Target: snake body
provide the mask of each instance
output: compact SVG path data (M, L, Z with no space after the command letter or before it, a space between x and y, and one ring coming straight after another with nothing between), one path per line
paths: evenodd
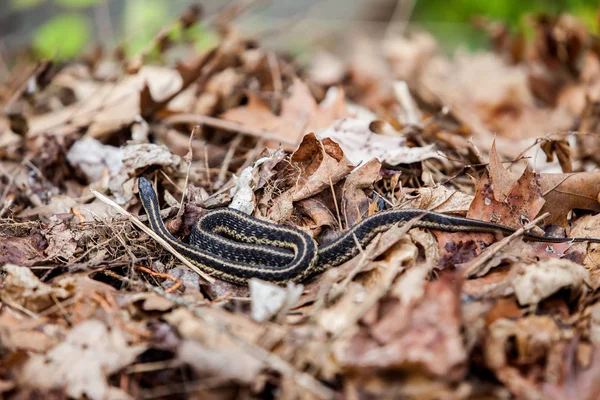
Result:
M473 232L509 235L515 232L513 228L493 223L418 209L401 209L378 212L355 225L330 243L320 246L306 233L296 228L265 222L237 210L226 208L211 211L198 219L192 229L189 243L182 242L169 233L161 219L158 200L152 184L145 178L141 177L138 185L141 199L152 228L156 233L201 270L217 278L236 284L246 284L252 277L276 283L299 282L345 262L356 256L377 234L385 231L396 225L403 225L412 220L414 227L453 232ZM523 238L529 241L553 243L574 242L587 242L600 243L599 238L556 238L524 233Z

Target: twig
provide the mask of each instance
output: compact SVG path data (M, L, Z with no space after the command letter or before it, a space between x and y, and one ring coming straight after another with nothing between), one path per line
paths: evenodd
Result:
M233 158L235 152L241 143L243 136L241 135L236 135L236 136L231 143L222 163L215 185L215 188L218 189L224 185L227 172Z
M208 184L210 187L212 193L213 191L213 187L212 180L210 172L210 170L208 162L208 155L207 144L205 141L204 144L203 148L204 154L204 161L207 178Z
M533 228L541 221L550 215L550 213L545 213L518 229L513 233L487 249L477 258L469 262L461 265L464 269L463 275L468 278L477 275L481 275L484 271L485 264L504 248Z
M167 293L171 293L177 290L182 284L180 280L169 274L165 273L156 272L146 267L142 266L138 266L134 269L142 271L149 274L149 275L170 280L174 282L174 285L167 289L166 290Z
M183 204L185 200L188 190L188 186L189 178L193 156L192 142L195 134L200 128L199 124L192 129L190 135L188 145L188 153L184 157L184 159L188 164L182 197L180 204L179 209L177 216L179 218L182 214L184 209ZM209 174L209 172L206 173Z
M280 96L283 91L283 87L280 69L276 56L273 52L268 52L267 57L268 62L272 77L273 83L273 89L277 96Z
M170 125L185 123L210 126L233 132L237 132L262 139L275 141L290 146L296 146L297 142L285 138L275 133L245 126L238 123L204 115L188 114L177 114L163 119L163 122Z
M339 208L336 197L335 192L331 178L330 176L329 178L329 182L335 207L338 220L338 223L339 225L341 231L343 228L340 211Z
M110 199L102 194L92 189L90 189L93 195L101 201L112 207L121 214L125 216L135 225L163 246L168 251L181 261L185 265L204 279L210 283L214 283L216 281L211 277L209 276L188 260L173 248L170 244L165 241L152 230L146 226L137 218Z

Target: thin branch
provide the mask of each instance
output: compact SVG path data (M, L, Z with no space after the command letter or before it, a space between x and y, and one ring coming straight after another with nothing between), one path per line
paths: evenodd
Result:
M537 223L541 221L550 215L550 213L545 213L533 220L524 226L518 229L512 234L506 237L484 251L480 256L469 262L462 265L464 269L463 275L468 278L477 275L481 275L488 270L485 269L486 264L500 251L530 230L536 227Z
M94 196L104 203L114 208L116 211L125 216L135 225L155 240L168 251L181 261L185 265L204 279L210 283L214 283L216 281L201 270L173 248L170 244L165 241L152 230L146 226L137 218L110 199L102 194L92 189L90 190Z

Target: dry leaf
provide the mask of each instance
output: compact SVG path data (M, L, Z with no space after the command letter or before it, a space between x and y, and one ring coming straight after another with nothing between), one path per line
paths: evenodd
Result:
M378 121L351 119L343 119L334 123L326 129L316 132L319 138L329 138L338 143L352 163L358 165L374 158L391 165L408 164L439 156L432 145L421 147L406 147L406 138L402 136L391 136L375 133L372 129L378 129L379 126L384 125L384 121Z
M250 294L252 301L252 312L251 316L254 321L261 322L267 321L277 315L283 315L296 304L304 289L303 285L296 285L290 282L285 288L266 282L261 281L257 279L251 279L249 283Z
M410 193L405 204L405 208L415 208L453 214L466 215L473 200L473 196L456 190L452 190L442 185L434 187L424 187Z
M494 194L494 200L500 202L504 202L518 180L519 177L504 168L496 151L496 145L495 140L490 150L489 157L490 157L489 172L491 187Z
M67 72L54 78L53 83L74 90L79 101L52 113L42 114L29 118L29 136L35 136L43 133L54 132L65 134L76 131L83 127L87 127L87 135L97 138L108 132L112 132L130 125L141 112L139 96L142 89L147 84L151 93L157 98L164 98L180 90L182 84L180 75L175 71L169 68L154 66L144 66L134 75L126 76L116 84L112 82L98 83L92 80L82 80Z
M0 241L0 264L13 264L25 266L31 266L45 258L43 251L47 244L41 234L37 233L32 233L31 235L24 237L18 237L12 236L6 237L2 237Z
M277 116L272 113L267 105L262 102L257 96L249 95L249 101L247 105L231 109L219 116L226 120L237 122L243 125L276 133L290 143L298 142L304 134L329 126L334 121L346 116L343 90L339 91L335 101L331 104L323 105L317 105L308 88L302 81L295 79L290 91L290 97L283 100L281 108L281 115Z
M231 349L215 349L192 340L183 340L179 347L177 355L178 360L191 366L195 372L202 377L207 376L209 377L214 376L226 380L232 380L247 384L253 383L263 368L262 362L246 354L235 348Z
M131 398L126 393L108 383L108 376L134 361L135 357L145 350L145 346L129 346L123 332L118 328L114 326L108 329L105 324L97 320L90 319L74 326L63 342L56 346L45 355L32 354L22 370L18 375L18 382L25 386L47 390L56 389L63 389L70 397L79 398L86 397L94 400L119 399Z
M89 183L95 182L101 179L107 170L112 175L117 175L123 167L122 163L123 153L122 149L113 146L105 145L93 138L87 137L75 142L67 154L67 160L71 166L80 169L83 174L87 177Z
M562 174L540 174L540 183L546 204L539 212L550 212L550 215L546 222L557 224L565 228L568 228L567 217L570 211L574 209L582 209L600 212L600 203L598 199L600 195L600 172L582 172L584 173Z
M290 216L292 211L292 203L312 196L325 189L330 188L340 180L346 176L353 167L337 144L327 139L319 141L313 133L305 136L299 147L292 155L290 161L293 170L299 171L299 176L294 180L293 187L277 198L269 211L268 215L271 220L278 222Z
M76 236L72 230L63 222L52 221L49 227L45 230L44 235L47 241L48 245L44 251L49 259L53 259L57 257L67 260L71 259L77 249L77 245Z
M63 300L70 296L72 293L62 288L55 288L42 282L26 267L21 267L11 264L7 264L2 267L6 275L3 279L3 289L0 293L0 297L3 301L16 303L33 312L39 312L55 304L57 300Z
M585 294L590 284L590 279L589 274L586 268L567 259L548 259L542 260L535 264L522 265L520 271L513 279L511 283L520 305L526 305L537 304L544 299L550 296L563 288L571 288L573 295L577 295L581 293Z
M369 198L365 192L365 190L372 191L375 183L381 179L381 163L376 159L372 159L348 175L343 184L342 191L342 208L341 212L345 219L347 227L353 226L361 220L367 213L369 205Z
M37 322L22 317L18 317L10 312L2 312L0 315L0 335L2 338L2 344L5 349L12 352L20 350L38 353L42 353L48 350L60 342L57 338L46 333L54 330L60 332L61 328L54 325L47 326L42 330L39 329Z
M336 346L335 356L344 367L360 371L382 371L403 368L409 369L416 364L423 367L427 372L437 376L443 376L447 379L460 379L464 373L465 362L467 357L462 340L456 340L461 327L459 305L459 286L451 284L449 279L427 283L422 301L404 305L397 299L388 305L378 321L370 328L370 333L365 331L356 334L342 346Z

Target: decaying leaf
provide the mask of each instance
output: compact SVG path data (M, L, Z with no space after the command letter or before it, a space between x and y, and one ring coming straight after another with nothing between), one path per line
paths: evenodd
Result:
M26 386L45 390L56 389L64 389L69 396L77 398L86 397L96 400L131 398L125 393L116 387L110 385L107 381L108 376L132 362L138 354L145 350L145 346L130 346L124 333L116 327L109 328L103 323L97 320L90 319L75 326L67 336L64 341L52 349L46 355L32 355L18 376L19 382Z
M333 186L350 172L353 167L340 148L336 143L328 139L319 141L313 133L305 136L298 148L292 155L290 160L291 166L298 174L297 178L293 180L293 187L282 194L277 198L269 211L269 218L276 222L290 216L292 210L293 202L307 198L325 189Z
M285 288L255 279L252 279L249 284L250 294L252 301L252 319L258 322L264 322L277 315L285 315L297 302L304 289L303 285L296 285L290 282Z
M545 259L534 264L522 265L520 271L513 279L511 284L514 290L518 300L521 305L525 305L536 304L563 288L571 288L573 295L578 295L587 291L591 284L589 274L586 268L567 259Z
M373 188L374 183L381 179L381 163L376 159L372 159L348 175L344 182L342 189L342 212L347 225L352 227L361 220L363 215L366 215L369 207L369 198L364 190L369 190Z
M290 97L282 101L281 115L277 116L270 111L269 107L254 95L249 95L249 103L245 106L234 108L221 115L223 119L271 132L275 132L290 143L299 142L303 135L328 126L334 121L347 115L344 100L344 91L339 91L334 103L318 105L305 84L296 78L290 90Z
M49 259L60 257L67 259L72 258L77 248L76 236L74 233L65 223L53 221L49 227L44 233L44 235L48 243L48 245L44 251Z
M533 37L500 22L480 17L474 22L489 37L495 52L446 54L429 33L403 32L406 24L390 24L383 40L365 38L354 28L344 35L343 57L333 51L311 66L293 56L297 51L277 45L277 53L241 36L234 19L244 19L249 4L233 3L212 16L202 27L193 27L202 14L196 7L159 32L138 55L129 58L123 48L110 55L100 49L50 69L51 64L29 65L30 58L11 54L0 68L0 103L0 217L0 396L19 399L44 397L106 399L174 397L223 398L590 399L599 398L600 310L596 291L600 286L600 245L588 242L536 243L516 237L414 228L409 222L377 234L369 244L357 242L358 254L345 263L287 288L252 279L249 287L222 281L207 282L180 265L157 242L94 195L102 192L145 223L149 222L134 185L141 174L155 182L161 214L171 235L185 242L197 218L214 208L232 206L258 218L302 229L323 247L373 214L390 209L419 208L520 228L545 211L551 214L533 234L600 238L600 182L598 149L600 124L600 61L598 39L572 16L532 15L523 22L532 25ZM362 18L381 21L380 9L370 2ZM336 49L338 34L331 34L326 47ZM288 35L266 35L269 41Z
M405 204L407 208L416 208L452 214L466 215L473 200L473 196L456 190L452 190L444 186L439 185L433 188L429 187L424 187L410 193Z
M96 139L89 137L76 142L70 149L67 155L68 162L74 167L79 168L86 177L89 183L99 181L107 171L110 175L117 175L123 167L122 163L123 153L122 149L114 146L104 145Z
M392 165L412 163L439 156L435 151L433 145L421 147L408 147L404 136L390 136L376 133L372 130L384 125L384 121L375 121L352 119L344 119L334 123L326 129L316 132L320 138L329 138L339 144L343 151L353 164L358 165L373 158Z
M600 173L596 172L584 172L575 174L542 174L540 177L540 185L546 204L539 212L550 212L550 216L547 221L549 223L554 223L567 228L567 218L571 210L576 209L581 209L595 211L600 211L600 203L597 198L600 194Z
M252 213L254 209L254 197L253 190L251 186L252 180L252 167L248 167L242 171L239 178L234 175L235 186L231 190L232 200L230 206L230 208L236 209L248 214Z
M396 299L391 299L388 304L382 303L379 319L371 326L370 335L365 331L357 333L349 340L338 346L335 353L340 363L345 367L366 372L370 370L380 371L393 370L399 368L408 368L415 364L421 366L429 373L451 379L460 379L464 372L464 363L467 356L462 341L455 339L461 326L458 300L459 286L451 284L448 279L426 284L424 297L420 301L405 305Z
M3 279L3 289L0 294L3 301L16 303L33 312L38 312L43 310L54 304L58 300L63 300L72 294L63 288L53 287L40 281L27 267L21 267L11 264L5 264L2 270L7 274Z

